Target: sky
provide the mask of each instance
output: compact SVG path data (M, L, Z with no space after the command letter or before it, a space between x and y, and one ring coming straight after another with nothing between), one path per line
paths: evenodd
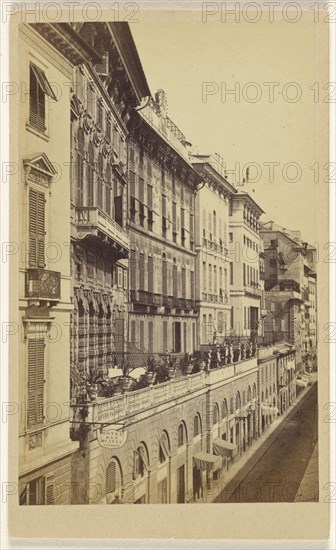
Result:
M164 89L167 95L169 116L185 135L197 152L208 154L218 153L222 156L229 174L229 182L242 184L246 166L250 166L250 182L238 188L250 192L266 213L264 220L272 220L284 227L301 230L303 238L312 243L316 242L317 236L316 218L317 194L326 175L323 165L318 139L322 126L322 96L326 95L321 67L327 58L326 49L319 45L317 26L310 18L291 25L282 19L272 23L267 20L254 24L243 21L222 23L219 17L203 24L198 16L192 20L184 16L177 20L142 22L130 26L152 94L159 88ZM235 88L236 94L224 93Z

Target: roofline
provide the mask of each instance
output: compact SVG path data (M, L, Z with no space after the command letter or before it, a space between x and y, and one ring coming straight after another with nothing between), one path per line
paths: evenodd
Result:
M122 59L125 64L125 69L134 89L139 102L140 102L142 98L151 96L151 94L138 52L128 23L126 22L106 22L107 26Z
M210 170L216 178L220 179L220 184L227 187L227 191L231 192L232 194L236 194L237 192L236 188L226 180L226 178L221 175L211 164L211 163L206 161L204 162L196 162L196 163L191 161L191 163L195 170L197 171L196 167L198 166L202 166Z
M260 215L265 213L265 212L254 200L248 193L244 192L238 192L237 190L237 192L233 198L246 198L260 213Z

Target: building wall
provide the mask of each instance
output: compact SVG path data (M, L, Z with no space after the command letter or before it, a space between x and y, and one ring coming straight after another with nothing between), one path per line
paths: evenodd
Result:
M231 260L230 291L230 299L233 311L233 327L236 334L247 336L261 334L260 311L261 307L262 287L260 280L260 251L259 222L260 212L248 205L245 193L244 196L233 196L232 201L231 215L229 219L229 247Z
M71 247L73 298L71 361L74 369L83 374L96 367L105 372L111 367L114 352L124 352L127 338L128 288L128 258L129 238L126 231L127 213L126 169L127 157L126 135L127 131L111 100L106 97L106 93L98 75L92 67L81 65L73 71L73 88L76 92L72 99L71 135L72 141L72 172L71 213L72 236ZM73 388L73 398L77 391Z
M196 248L198 252L196 263L196 298L200 306L198 325L200 344L208 344L213 342L215 337L218 343L230 332L230 315L231 307L229 301L229 278L228 243L228 198L226 194L218 192L211 183L205 184L196 195Z
M175 147L177 128L173 132L165 126L167 119L165 111L160 110L160 96L157 96L157 102L153 102L144 115L136 115L130 130L128 157L129 161L129 229L131 241L130 266L130 299L132 304L129 319L129 342L131 350L142 349L155 352L174 351L185 351L192 352L197 346L196 330L195 273L194 217L195 209L195 183L197 176L186 159L187 155L181 142ZM148 125L151 110L155 118L156 128Z
M136 392L132 398L132 414L118 416L118 426L124 424L127 435L126 443L120 448L110 450L99 445L95 429L82 437L81 446L73 462L74 485L77 489L74 498L74 503L112 503L116 501L128 503L192 502L202 497L194 489L198 483L193 460L193 456L200 451L213 455L213 440L219 437L238 445L234 461L251 445L256 437L257 415L257 360L254 358L223 370L218 370L209 374L202 373ZM110 494L106 494L106 484L107 466L114 461L117 468L117 486ZM136 453L139 447L145 448L146 462L142 475L135 472L136 462L138 458ZM163 432L166 434L168 454L161 464L160 457L160 443ZM184 489L180 495L177 486L178 469L184 466ZM164 401L165 392L179 392L180 396ZM162 481L167 478L167 492L162 491ZM183 441L179 441L179 427L182 423ZM196 415L199 422L199 431L194 432ZM202 475L203 490L205 490L206 476L204 471ZM113 400L127 400L131 396L122 396ZM153 403L149 410L145 405L149 402ZM213 481L213 475L209 474L208 482ZM82 477L82 472L87 472L87 477ZM223 468L228 467L224 459ZM184 390L178 390L183 386Z
M22 503L28 503L36 492L33 487L35 479L39 478L39 494L37 498L41 502L55 499L55 483L63 485L61 501L68 504L70 500L69 492L70 474L69 456L77 447L77 443L71 442L69 434L69 378L70 374L69 325L72 306L70 299L70 270L69 253L70 231L70 192L69 178L70 146L69 93L64 83L71 80L72 66L65 59L28 26L21 24L19 47L19 80L26 91L33 89L30 70L32 64L38 68L59 93L56 101L45 95L45 130L31 119L29 93L18 105L20 112L19 147L22 176L19 201L20 237L23 253L20 258L19 289L19 304L21 324L19 383L19 399L23 409L19 419L19 456L20 498Z

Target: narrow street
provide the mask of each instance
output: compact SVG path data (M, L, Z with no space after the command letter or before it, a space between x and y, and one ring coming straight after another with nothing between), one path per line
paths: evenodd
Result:
M216 498L213 502L292 502L297 499L297 495L301 490L300 486L317 442L318 435L317 412L317 384L314 384L297 408L285 420L285 426L268 449L267 442L259 449L260 459L255 463L253 457L245 464L239 472L227 485ZM318 501L318 481L316 472L316 479L312 478L309 482L314 495L313 500ZM263 454L263 446L266 450Z

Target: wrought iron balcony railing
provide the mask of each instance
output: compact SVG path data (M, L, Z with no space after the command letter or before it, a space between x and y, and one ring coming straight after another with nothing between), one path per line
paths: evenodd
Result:
M40 268L31 268L26 270L25 292L26 298L39 300L54 301L60 301L61 297L61 274L58 272L48 270Z

